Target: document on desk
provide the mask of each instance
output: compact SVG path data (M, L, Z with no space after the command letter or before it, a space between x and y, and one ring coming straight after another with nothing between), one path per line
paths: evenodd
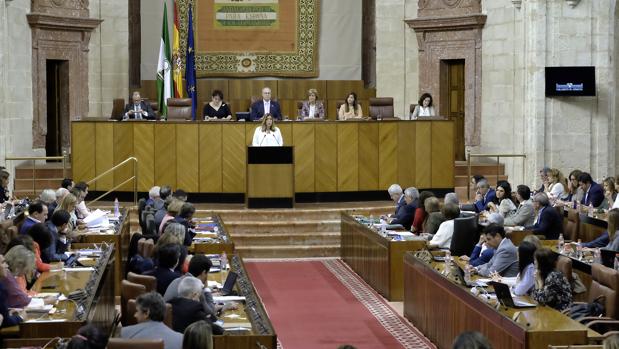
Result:
M86 271L93 271L96 269L93 267L75 267L73 268L65 267L61 270L69 272Z
M213 296L213 301L217 303L223 303L231 301L245 301L245 297L243 296Z
M106 212L99 209L97 209L89 214L85 219L84 217L84 223L90 228L97 226L104 227L106 227L110 225L108 217Z

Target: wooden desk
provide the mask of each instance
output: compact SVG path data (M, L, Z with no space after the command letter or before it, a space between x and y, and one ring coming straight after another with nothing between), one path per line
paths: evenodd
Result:
M387 120L373 121L278 122L285 146L294 146L294 193L337 193L368 191L383 191L394 182L404 187L443 189L454 190L454 125L452 121L423 121ZM74 181L89 180L131 156L138 158L138 190L146 193L152 186L164 183L191 193L246 193L246 147L251 144L255 128L260 124L249 122L151 122L147 121L125 122L83 120L72 122L72 169ZM123 182L132 175L132 167L128 165L98 181L91 187L91 191L106 191ZM120 187L119 191L132 191L131 184Z
M233 255L235 248L232 240L223 221L218 215L206 216L200 216L194 215L193 220L197 223L196 228L196 235L192 244L189 248L189 251L195 254L220 254L225 251L227 255ZM211 223L216 225L218 229L218 233L219 237L215 238L217 242L205 242L197 240L196 238L205 237L213 237L214 235L208 227L200 228L200 224L211 224Z
M84 298L75 302L69 300L60 302L56 305L57 311L53 314L44 314L37 318L31 318L27 321L19 325L19 338L5 339L3 343L3 347L15 347L34 339L51 339L57 337L71 338L79 328L87 323L92 323L98 326L108 333L113 322L115 313L114 300L114 273L115 269L112 265L114 258L113 245L110 250L97 259L91 259L91 265L99 265L99 272L87 271L56 271L44 272L35 283L31 290L38 292L57 292L66 295L80 288L86 292ZM79 305L80 311L76 311Z
M586 344L588 331L584 326L551 308L542 306L519 310L502 307L498 309L470 293L469 289L440 274L444 268L444 263L434 262L427 263L419 259L409 252L404 256L404 276L405 282L404 315L435 344L440 348L451 348L454 338L463 331L479 331L487 337L494 348L533 348L545 349L550 345Z
M250 331L241 331L227 330L225 335L218 336L214 336L213 340L214 348L254 349L256 348L277 349L277 337L269 318L251 282L241 259L238 255L230 255L230 264L231 270L236 272L238 276L235 288L239 295L245 297L245 304L236 310L229 310L223 313L220 317L224 322L224 327L228 329L230 328L251 326ZM222 273L209 274L209 279L222 282L216 278L222 278Z
M403 265L403 257L405 252L419 250L426 246L426 240L404 241L395 241L381 236L366 226L357 222L353 217L346 213L342 213L341 224L341 255L343 260L361 277L378 292L390 301L401 301L404 296Z
M136 214L138 211L134 208L121 210L121 215L112 233L107 232L103 233L91 230L82 231L78 231L79 235L79 242L89 244L113 243L115 247L114 266L115 270L114 293L116 296L120 296L120 288L121 282L125 275L125 268L127 261L128 252L130 237L130 220L129 214Z

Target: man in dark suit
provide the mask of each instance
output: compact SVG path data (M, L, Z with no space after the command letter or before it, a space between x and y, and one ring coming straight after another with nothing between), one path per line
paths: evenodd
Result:
M181 252L179 246L175 244L167 244L158 249L158 264L156 268L143 274L156 277L157 281L157 292L163 296L165 293L170 283L182 275L174 270L179 262Z
M31 227L38 223L43 223L47 220L48 212L48 207L41 201L38 200L31 203L28 208L28 216L23 222L19 232L21 234L26 234Z
M154 113L149 103L143 101L141 97L140 92L134 91L132 95L132 102L127 104L124 109L123 120L135 119L138 120L142 119L149 120L155 120Z
M563 233L563 218L554 207L550 206L548 196L544 193L537 193L533 199L533 205L537 212L537 217L534 225L526 228L533 231L536 234L546 235L545 236L547 240L554 240L558 239L559 235Z
M174 331L183 333L188 326L195 322L204 320L210 323L213 329L213 334L223 334L223 329L219 326L214 326L212 317L205 311L202 303L200 302L200 298L203 292L203 282L192 276L187 276L182 279L178 286L178 296L169 301L172 306L173 316L172 325Z
M591 175L588 173L584 172L578 177L579 186L581 187L585 194L582 199L581 204L588 206L591 204L594 207L599 207L602 203L604 199L604 191L601 185L593 181Z
M414 214L418 204L418 200L419 194L417 189L413 187L408 187L404 192L404 197L405 205L401 207L398 211L396 215L390 223L391 224L398 224L402 225L406 229L410 231L413 220Z
M271 99L271 89L267 87L262 89L262 99L253 103L250 110L250 120L255 121L260 120L265 114L270 113L274 119L278 120L282 119L281 109L279 103Z
M496 196L495 191L489 185L488 181L485 179L481 179L477 184L477 191L475 201L474 203L476 211L479 212L486 210L488 204L494 200Z

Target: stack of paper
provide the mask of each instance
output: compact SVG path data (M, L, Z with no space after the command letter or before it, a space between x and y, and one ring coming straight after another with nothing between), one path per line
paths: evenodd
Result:
M87 226L89 228L101 227L105 228L109 227L110 223L105 211L103 211L99 209L97 209L85 218L84 217L84 222Z

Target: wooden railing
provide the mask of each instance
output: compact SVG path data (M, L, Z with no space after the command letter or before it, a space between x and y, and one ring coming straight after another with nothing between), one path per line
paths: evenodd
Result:
M89 202L88 205L90 205L95 202L99 200L122 186L132 181L133 181L134 204L137 205L137 195L138 191L137 187L138 183L137 181L138 175L138 159L134 157L130 157L109 169L100 174L86 183L89 185L93 183L105 176L115 171L129 162L133 162L133 175L126 180L110 189L98 197Z
M471 158L481 158L483 157L496 158L496 181L498 184L499 178L500 158L522 158L524 163L526 156L526 154L471 154L470 149L467 152L467 172L468 176L467 187L467 198L470 202L471 169ZM523 162L522 170L523 180L525 173L525 167Z

